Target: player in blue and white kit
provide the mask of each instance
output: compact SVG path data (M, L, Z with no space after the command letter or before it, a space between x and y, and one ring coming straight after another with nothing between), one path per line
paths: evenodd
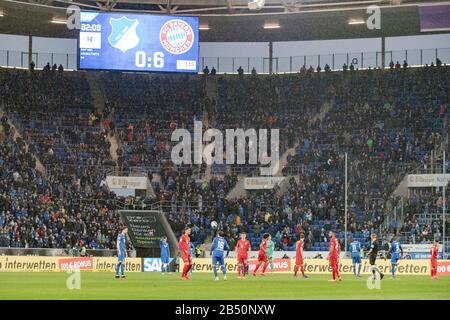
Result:
M191 243L190 241L189 246L190 256L193 257L195 256L195 246L192 241ZM190 269L189 273L192 274L193 272L193 268L190 268Z
M362 267L361 260L361 254L360 256L361 245L359 241L353 240L350 245L350 249L352 260L354 275L356 277L360 277L361 265ZM356 264L358 264L358 272L356 272Z
M398 261L403 255L403 250L400 244L395 236L392 239L391 245L389 249L389 253L391 254L391 266L392 264L391 270L392 274L392 278L395 279L395 273L398 262Z
M160 241L161 261L162 264L161 267L162 274L164 275L164 272L170 272L170 254L169 245L166 237L162 237Z
M115 278L119 278L119 269L121 272L121 278L125 280L124 270L125 272L125 258L129 256L128 255L126 249L126 238L128 231L127 227L123 227L117 238L117 250L118 262L116 266L116 273Z
M217 263L219 263L223 272L224 280L227 280L226 271L224 263L224 251L227 250L226 257L228 257L230 249L229 245L227 241L224 237L224 235L223 231L219 231L217 236L214 239L212 245L210 255L211 253L215 280L219 280L217 272Z

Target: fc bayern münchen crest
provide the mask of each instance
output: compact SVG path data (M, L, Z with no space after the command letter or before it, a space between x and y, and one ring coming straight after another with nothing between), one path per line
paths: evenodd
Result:
M173 19L166 22L162 27L160 31L160 41L165 50L172 54L181 54L185 53L191 49L193 45L194 41L194 33L192 28L189 24L182 20L178 19Z

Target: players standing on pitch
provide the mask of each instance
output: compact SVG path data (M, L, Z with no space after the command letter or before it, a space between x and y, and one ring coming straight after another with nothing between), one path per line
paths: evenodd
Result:
M340 246L338 240L337 240L334 232L330 230L329 236L330 234L329 254L328 256L329 264L332 270L332 279L328 280L331 282L335 282L337 277L341 282L342 280L339 273L339 262Z
M379 248L379 245L377 239L377 235L373 233L371 236L371 244L370 249L368 253L369 258L369 262L371 266L371 269L373 276L374 281L376 278L376 274L377 272L380 276L380 280L383 279L384 275L377 267L376 264L376 260Z
M264 263L261 275L265 277L265 272L269 264L269 261L266 253L267 247L267 243L271 238L270 234L266 233L265 233L262 240L260 244L260 247L258 255L258 262L252 276L256 276L257 271L262 264Z
M224 280L227 280L226 270L224 262L224 251L227 250L226 257L228 257L230 249L229 245L227 241L224 237L224 232L220 230L218 233L218 236L215 237L212 244L211 249L210 255L212 256L212 261L215 280L219 280L217 269L218 262L222 271Z
M182 236L180 238L179 242L179 246L181 258L183 260L184 264L181 280L189 280L188 273L189 271L192 267L192 258L190 252L190 238L189 236L191 232L191 228L187 227L183 230Z
M167 241L167 237L162 237L160 240L160 246L161 264L162 262L161 269L163 276L164 274L164 272L170 272L170 254L169 245Z
M361 277L360 274L362 265L361 260L361 246L359 241L353 240L350 245L350 249L352 260L354 276L357 277ZM356 266L358 263L358 271L356 271Z
M189 249L190 255L191 257L195 256L195 246L191 241L189 244ZM192 267L189 272L192 276L193 271Z
M294 277L297 277L298 269L300 268L303 278L309 278L305 275L304 271L303 258L304 242L304 238L305 238L304 234L302 234L300 235L300 239L296 244L296 261L294 269Z
M266 252L269 263L270 269L270 270L272 273L274 268L273 259L273 253L275 248L275 244L270 238L267 242L267 247Z
M118 262L116 266L116 270L115 279L119 278L119 269L121 272L121 278L124 279L126 278L124 273L125 271L125 260L128 256L126 249L126 236L128 232L128 231L127 227L123 227L117 238L117 246L116 244L117 250Z
M437 279L437 262L439 250L439 240L435 239L437 240L435 240L430 253L431 253L430 261L431 265L431 276L433 280Z
M248 254L251 248L250 242L246 238L246 234L247 233L243 232L240 235L240 241L239 239L236 245L237 256L238 270L238 278L240 278L245 279L245 277L248 272Z
M402 258L403 256L403 249L397 239L395 235L392 239L391 245L388 252L391 256L391 265L392 279L395 279L395 273L398 262L398 260Z

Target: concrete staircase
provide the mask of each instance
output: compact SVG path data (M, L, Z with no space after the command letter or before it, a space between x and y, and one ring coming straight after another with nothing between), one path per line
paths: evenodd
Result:
M101 83L101 74L99 73L94 72L92 73L88 73L86 74L86 78L89 84L92 98L93 98L93 102L95 107L97 111L102 112L104 108L105 104L105 96L102 84Z
M423 165L420 165L406 173L400 181L396 188L388 199L388 205L391 205L395 199L400 199L401 203L410 197L410 192L408 186L408 174L424 174L431 173L442 174L443 145L441 144L431 151L430 166L427 170L423 170ZM403 213L403 206L397 206L402 209L393 208L385 221L385 226L387 226L391 220L397 221L400 228L403 224L405 216ZM421 212L416 214L415 215L416 219L420 225L430 222L438 217L443 216L440 212L435 216L432 214L426 214ZM448 138L449 138L447 122L447 118L445 117L443 127L447 129L443 138L444 145L448 147ZM393 214L394 211L402 211L402 214ZM446 216L450 215L450 210L447 209Z
M112 159L116 164L118 159L118 155L117 151L119 147L117 139L115 134L111 135L108 135L108 140L110 143L111 144L110 149L110 154Z
M101 73L87 73L86 76L88 83L89 83L94 105L97 111L102 114L105 106L105 95L104 90L101 79ZM117 150L119 149L119 145L117 137L115 131L112 135L110 134L108 135L108 139L111 145L110 150L111 159L117 163L118 155Z
M22 139L22 140L25 144L26 151L30 150L29 149L29 146L26 140L24 140L20 132L16 127L13 122L9 119L8 118L8 123L10 126L13 133L13 138L16 142L18 138ZM36 167L35 169L41 173L41 174L46 175L46 170L42 163L39 159L35 154L32 154L32 156L36 161ZM3 110L0 110L0 119L4 114Z
M215 100L217 104L218 98L218 89L217 78L218 77L209 75L205 79L205 85L206 95L211 102ZM205 128L209 128L211 123L210 118L208 111L205 107L203 110L202 119L203 124ZM211 170L211 165L207 165L206 169L205 170L205 177L203 177L207 180L211 179L212 175Z
M208 257L212 244L213 239L212 235L208 235L204 242L204 244L202 246L202 250L204 251L205 255L205 257Z
M245 176L239 176L238 180L234 187L230 190L226 196L226 199L230 200L239 198L247 195L247 192L244 186Z
M206 75L206 94L209 99L215 99L217 102L218 94L218 89L217 76L208 75L207 77Z
M226 197L228 199L234 199L242 197L247 195L247 192L244 187L245 175L240 175L236 184L229 192ZM296 141L293 147L286 150L281 156L279 160L279 166L278 170L274 176L282 176L282 170L286 167L288 163L287 159L289 155L294 155L297 147L299 146L300 142ZM334 103L334 100L324 102L319 112L313 117L309 121L310 125L317 121L322 121L331 109ZM289 181L292 176L287 176L279 185L280 189L279 192L283 193L286 191L289 185Z
M101 82L100 73L88 73L86 77L90 86L92 98L93 98L94 105L97 111L102 114L105 106L105 93L102 80ZM120 146L119 141L117 137L116 132L110 132L107 138L110 143L110 152L111 158L116 164L116 169L113 174L119 175L119 168L117 162L119 157L117 152ZM146 196L150 198L156 198L156 196L151 183L148 183ZM159 174L153 173L153 181L160 181L160 177ZM130 176L145 176L144 174L140 173L131 173ZM114 120L114 115L113 113L109 116ZM103 126L103 122L101 125Z

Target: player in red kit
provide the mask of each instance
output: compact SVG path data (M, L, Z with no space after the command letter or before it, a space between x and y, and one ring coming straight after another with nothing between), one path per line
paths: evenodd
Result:
M330 231L330 237L329 254L328 256L329 264L332 270L332 276L333 278L328 281L335 282L337 277L341 282L342 280L339 274L338 266L339 262L340 246L333 231Z
M296 248L296 261L294 269L294 277L297 277L297 275L299 268L300 268L303 278L309 278L305 275L304 270L303 260L304 240L304 234L302 234L300 235L300 239L301 240L297 241Z
M182 280L189 280L188 273L190 270L192 266L192 259L190 253L190 240L189 236L191 232L191 228L187 227L183 230L182 236L180 238L179 242L179 246L181 257L182 261L183 259L184 265L182 275Z
M431 254L431 276L433 280L437 279L437 261L439 250L439 240L435 240L433 247L432 245Z
M246 279L245 278L245 276L247 272L248 262L248 253L251 248L250 242L246 238L246 233L244 232L239 235L241 239L237 242L236 247L237 254L238 270L238 278Z
M253 273L253 276L256 276L256 273L260 266L264 263L261 275L265 276L265 272L269 264L269 262L268 258L266 254L267 245L267 241L271 239L271 235L267 233L263 235L263 238L260 244L260 249L258 255L258 263Z

